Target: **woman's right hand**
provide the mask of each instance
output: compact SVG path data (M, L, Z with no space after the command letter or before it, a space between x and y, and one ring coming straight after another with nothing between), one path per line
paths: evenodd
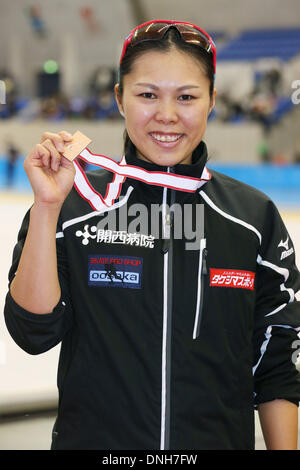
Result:
M45 132L42 136L41 143L36 145L25 160L23 165L33 190L35 205L37 204L60 208L70 191L73 185L75 174L75 168L72 162L65 158L62 154L65 144L69 143L72 139L72 135L65 131L56 133Z

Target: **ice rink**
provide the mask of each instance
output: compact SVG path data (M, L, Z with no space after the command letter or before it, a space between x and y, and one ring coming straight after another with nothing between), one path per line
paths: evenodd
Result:
M46 450L50 448L52 427L55 419L55 409L57 400L56 379L56 374L59 346L44 354L37 356L30 356L17 347L8 334L1 314L0 321L0 367L1 381L0 392L0 450ZM5 296L7 291L7 274L11 263L12 251L22 219L32 202L32 196L28 193L1 192L0 197L0 207L2 224L0 250L1 267L0 272L0 304L2 313ZM300 239L300 210L279 208L281 214L296 248L297 262L299 267ZM255 413L256 425L256 449L262 451L265 447L257 413ZM1 418L5 413L11 413L7 416Z

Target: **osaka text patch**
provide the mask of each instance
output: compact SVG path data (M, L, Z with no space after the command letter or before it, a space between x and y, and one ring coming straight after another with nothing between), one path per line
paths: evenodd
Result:
M237 270L229 269L220 269L210 268L210 286L240 288L253 290L254 288L255 273L248 271Z
M141 288L142 279L143 259L139 257L96 254L98 255L89 255L88 266L88 285L99 287L110 287L133 288Z

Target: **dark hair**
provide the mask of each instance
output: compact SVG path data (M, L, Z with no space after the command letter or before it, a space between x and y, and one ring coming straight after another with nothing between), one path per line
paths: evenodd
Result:
M147 40L139 43L132 47L129 45L123 58L119 70L119 83L118 94L120 98L123 93L123 77L131 72L134 62L142 55L146 52L154 50L160 52L169 52L173 47L194 57L200 64L205 75L209 81L209 92L210 98L212 98L214 87L214 67L212 54L208 53L203 49L198 46L188 43L181 39L180 33L178 31L175 27L171 26L167 31L163 39L161 40ZM130 139L126 130L124 131L124 154L126 152Z

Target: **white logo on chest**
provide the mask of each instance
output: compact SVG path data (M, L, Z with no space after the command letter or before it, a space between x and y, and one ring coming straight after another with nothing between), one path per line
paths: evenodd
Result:
M79 237L83 236L82 243L83 245L87 245L89 244L89 240L90 238L94 239L98 236L95 234L94 236L93 233L97 232L97 228L96 226L92 226L90 230L91 230L92 234L89 231L89 225L85 225L84 227L84 231L83 232L80 230L76 231L76 236Z
M110 230L98 229L97 226L91 226L89 229L89 225L85 225L83 231L79 230L75 232L76 237L82 237L82 244L88 246L90 239L94 239L98 243L123 244L127 245L144 247L147 248L154 248L154 241L155 237L151 235L146 235L138 233L127 233L126 231Z

